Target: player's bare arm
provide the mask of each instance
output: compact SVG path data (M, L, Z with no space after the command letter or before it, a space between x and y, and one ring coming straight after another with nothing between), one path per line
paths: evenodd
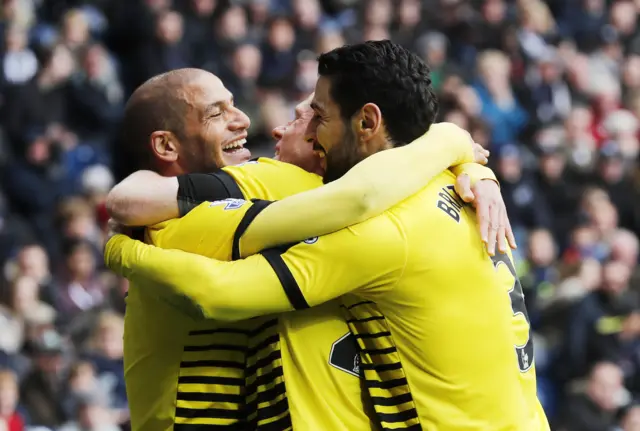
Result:
M133 173L118 184L111 190L106 199L106 208L113 220L118 223L127 226L149 226L164 221L179 217L179 212L177 196L179 186L177 177L164 177L152 171L142 170Z
M449 124L434 125L428 135L430 144L393 150L383 153L384 157L360 164L342 180L337 181L325 190L321 189L292 199L279 202L260 215L243 238L243 254L248 255L273 245L301 240L306 237L326 234L376 215L415 192L431 178L433 169L439 169L429 152L436 154L439 142L458 142L457 151L468 152L467 142L472 142L466 131ZM180 185L175 177L163 177L151 171L138 171L116 186L108 196L107 207L114 220L120 224L132 226L150 225L180 216L176 197ZM505 231L510 245L515 249L515 244L497 184L493 181L483 181L476 187L475 182L484 179L496 179L491 171L478 165L464 164L451 169L460 177L455 189L465 201L475 203L483 238L492 254L496 241L503 251ZM300 219L298 212L290 211L290 207L312 209L300 231L290 228L292 224L288 218L295 214ZM475 143L473 148L475 163L486 163L488 153ZM225 198L211 195L210 200ZM489 225L498 227L489 233ZM402 174L403 182L394 181ZM395 187L383 187L391 182ZM433 166L428 164L422 160L432 161ZM311 224L310 220L321 220ZM308 205L309 198L314 205Z
M467 163L486 164L488 152L473 142L468 132L450 123L440 123L432 126L429 132L409 145L377 153L354 166L341 178L324 186L289 197L268 207L257 216L240 240L241 256L253 255L263 249L302 240L310 237L324 235L364 221L381 213L419 191L444 169L453 167L459 171L473 173ZM489 169L483 167L479 179L496 178Z
M473 162L486 165L489 153L478 144L474 144L468 132L451 123L440 123L432 126L428 133L410 145L383 153L372 160L359 163L345 178L312 193L308 198L313 200L323 214L312 213L310 216L324 221L322 231L294 233L288 228L289 222L279 222L280 215L288 213L290 208L299 209L308 207L306 197L299 206L296 200L280 204L273 210L275 217L266 216L263 222L258 221L252 230L259 233L265 225L270 230L276 229L284 242L299 240L307 236L325 234L362 221L378 214L416 192L425 185L438 173L447 168ZM114 187L107 197L107 209L114 220L127 226L148 226L180 216L176 200L179 185L175 177L163 177L151 171L140 171L131 175ZM393 183L394 189L383 193ZM257 250L249 250L247 254L254 254ZM253 232L248 232L247 237L253 236ZM268 235L273 239L279 235Z

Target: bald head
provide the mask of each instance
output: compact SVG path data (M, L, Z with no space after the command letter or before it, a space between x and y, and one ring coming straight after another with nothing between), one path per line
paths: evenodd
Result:
M127 104L122 129L122 150L129 165L127 171L131 172L138 169L152 169L163 175L172 176L197 172L210 172L224 166L242 163L250 159L250 152L244 148L250 120L243 112L234 106L232 95L219 78L209 72L198 69L179 69L155 77L147 81L134 92Z
M187 139L185 116L192 102L188 90L189 84L210 73L197 69L178 69L153 77L136 89L126 104L121 130L121 149L128 157L131 167L130 171L141 169L155 169L155 164L150 142L150 135L155 131L163 130L172 133L179 142Z

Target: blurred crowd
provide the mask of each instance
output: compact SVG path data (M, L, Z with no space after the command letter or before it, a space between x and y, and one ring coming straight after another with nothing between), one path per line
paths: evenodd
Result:
M107 191L128 169L114 145L125 100L137 86L155 74L186 66L203 68L219 75L252 120L248 145L255 155L272 155L271 129L292 119L294 106L313 90L316 78L316 55L346 43L389 38L414 50L431 66L433 83L440 96L441 118L469 129L475 140L489 148L519 244L517 259L535 338L540 396L556 431L640 431L640 327L640 274L638 270L640 203L637 180L640 127L640 0L1 0L0 13L0 357L0 430L108 431L126 429L128 415L122 365L124 295L128 284L103 269L101 252L107 218L103 204Z

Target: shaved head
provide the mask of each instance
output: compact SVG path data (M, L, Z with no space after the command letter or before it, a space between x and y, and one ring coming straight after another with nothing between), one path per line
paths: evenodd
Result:
M128 101L125 108L121 132L121 149L128 157L131 167L130 171L154 168L154 159L149 140L150 135L155 131L165 130L174 134L179 141L185 141L187 137L185 118L191 104L188 88L190 84L209 72L197 69L179 69L153 77L137 88Z
M172 176L196 172L211 172L219 168L244 162L250 158L250 152L244 148L250 121L248 117L233 105L233 96L218 77L204 70L189 68L171 71L152 78L139 87L131 96L125 108L120 144L124 159L123 174L127 175L138 169L150 169L167 176Z

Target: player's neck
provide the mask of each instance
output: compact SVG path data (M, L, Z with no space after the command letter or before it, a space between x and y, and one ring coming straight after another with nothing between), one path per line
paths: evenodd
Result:
M373 138L366 143L361 148L364 158L368 157L376 153L392 148L393 146L386 137L382 134Z
M161 175L167 177L173 177L182 175L188 173L178 163L174 162L175 163L160 163L156 171Z

